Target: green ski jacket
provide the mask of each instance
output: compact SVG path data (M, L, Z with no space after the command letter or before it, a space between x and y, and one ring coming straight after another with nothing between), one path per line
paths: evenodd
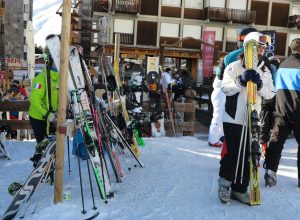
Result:
M49 110L48 90L46 73L47 75L46 67L44 67L43 71L34 78L32 82L32 92L30 96L30 101L29 116L30 116L35 119L39 120L43 120L47 119L45 117ZM57 112L58 108L59 86L59 73L55 71L51 70L50 69L51 89L51 94L52 112Z

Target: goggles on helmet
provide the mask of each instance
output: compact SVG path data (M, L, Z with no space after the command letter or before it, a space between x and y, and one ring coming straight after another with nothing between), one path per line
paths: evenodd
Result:
M269 46L271 45L271 39L269 35L263 35L259 36L259 37L258 41L260 45L264 45Z

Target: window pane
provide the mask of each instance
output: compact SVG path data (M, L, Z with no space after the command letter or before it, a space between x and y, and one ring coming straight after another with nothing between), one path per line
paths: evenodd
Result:
M173 6L181 6L181 0L162 0L162 5Z
M133 34L133 30L134 24L133 20L116 19L114 21L114 32L121 33L126 33Z
M233 9L237 9L246 10L247 6L247 0L230 0L229 3L229 8Z
M184 25L183 28L183 37L192 37L196 39L200 39L201 37L201 26L189 25Z
M161 22L161 27L160 36L169 37L179 37L179 24L162 23Z
M203 0L186 0L185 3L185 8L203 9L201 8L203 8Z
M228 29L227 32L227 36L226 40L229 42L237 42L237 30L235 29Z

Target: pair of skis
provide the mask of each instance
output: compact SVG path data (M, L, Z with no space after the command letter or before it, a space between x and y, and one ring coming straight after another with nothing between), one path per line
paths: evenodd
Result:
M256 84L251 81L247 82L247 111L249 139L249 144L250 148L249 152L250 168L250 205L261 205L260 180L260 175L259 171L260 163L260 147L258 141L259 124L258 126L259 119L258 114L255 106L256 104L257 88ZM246 69L253 69L257 68L258 60L258 53L257 55L258 47L258 43L255 41L250 41L246 43L244 55L245 55L245 65Z

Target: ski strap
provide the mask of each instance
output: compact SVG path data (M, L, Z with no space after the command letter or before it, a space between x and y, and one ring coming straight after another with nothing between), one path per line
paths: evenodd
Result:
M50 72L51 66L53 62L52 58L49 54L48 57L48 61L46 67L46 71L47 71L46 75L47 81L47 92L48 98L49 108L49 112L52 112L53 110L52 105L51 90L51 81Z

